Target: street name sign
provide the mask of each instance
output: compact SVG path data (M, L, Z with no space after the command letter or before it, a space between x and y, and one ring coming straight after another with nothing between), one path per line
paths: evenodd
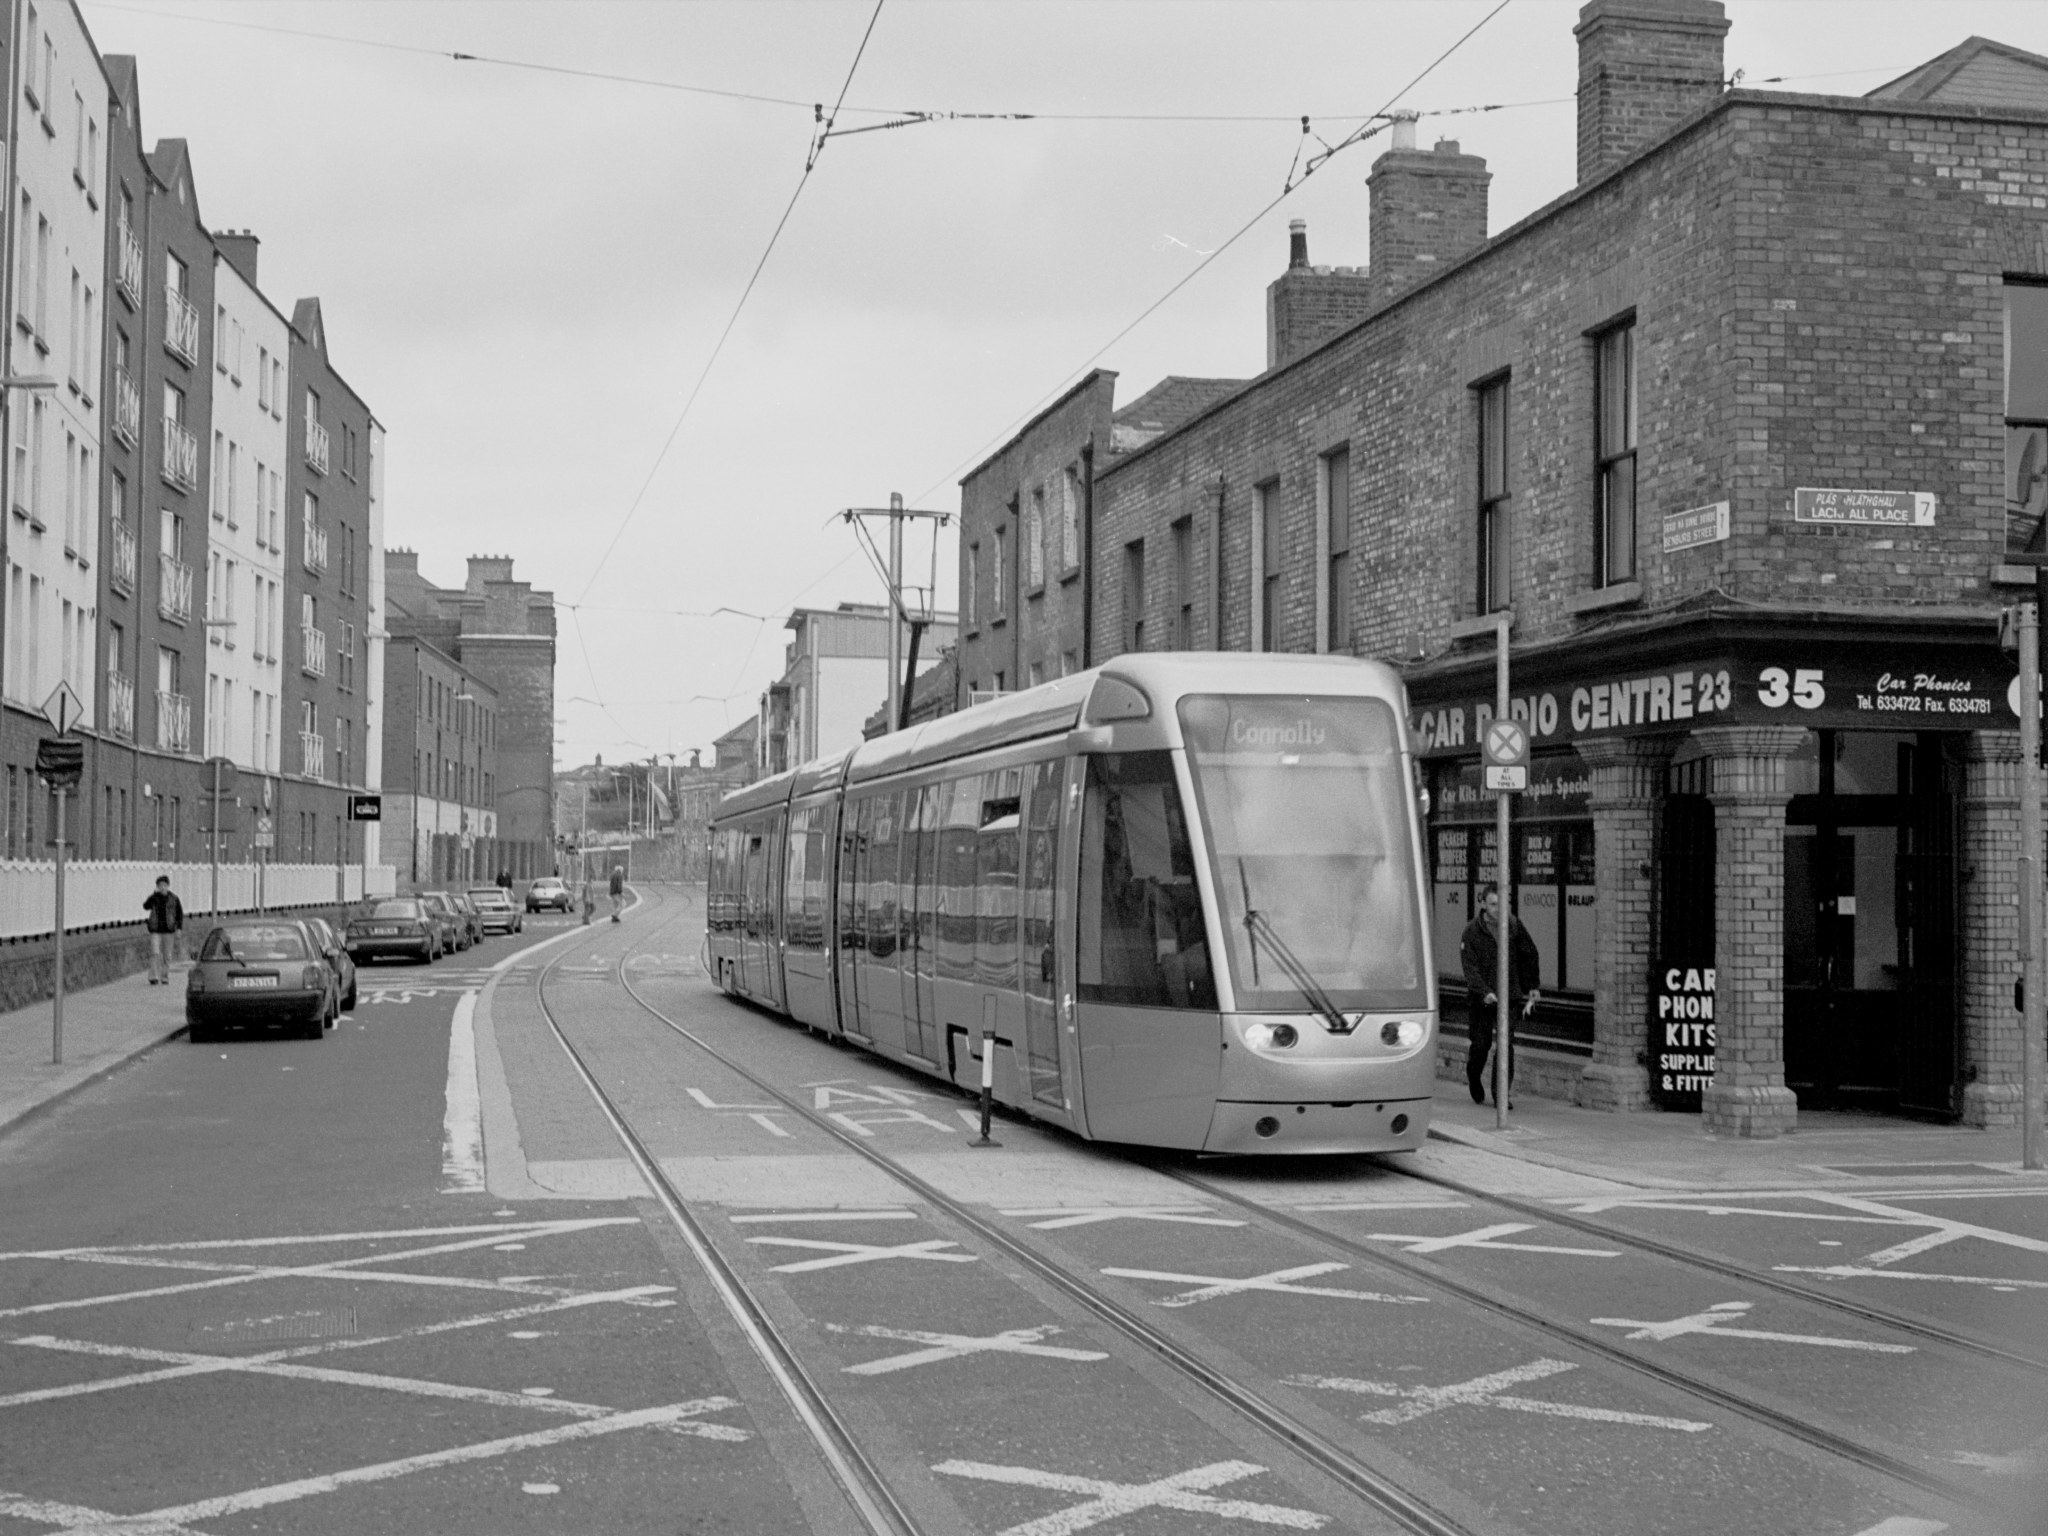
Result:
M1795 522L1815 524L1930 527L1936 522L1937 497L1932 493L1919 491L1833 488L1795 488L1793 509Z
M1664 516L1662 526L1663 552L1669 554L1727 540L1730 536L1730 505L1726 500L1669 513Z

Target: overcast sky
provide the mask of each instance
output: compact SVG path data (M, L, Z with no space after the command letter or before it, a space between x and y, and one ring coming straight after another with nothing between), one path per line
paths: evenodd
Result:
M1038 119L923 123L829 140L694 406L684 408L800 180L815 129L810 103L835 100L875 12L874 0L572 0L87 0L82 9L102 51L138 56L144 140L188 139L203 220L260 235L262 288L280 308L319 295L333 361L387 428L387 543L416 548L429 579L459 586L469 553L505 554L560 601L557 752L563 765L701 747L745 716L781 665L789 607L880 600L882 589L835 512L901 492L917 507L958 508L957 479L1283 190L1309 113L1319 151L1395 104L1424 110L1419 142L1450 136L1490 162L1493 232L1567 191L1574 177L1575 0L1512 0L1412 89L1402 89L1494 8L1496 0L1057 4L1034 0L884 0L849 90L841 129L895 120L883 111L1042 114ZM1249 377L1263 365L1263 289L1285 265L1287 220L1304 217L1317 264L1364 264L1368 172L1384 135L1339 153L1103 357L1127 401L1166 373ZM1975 33L2048 54L2048 7L2033 0L1728 0L1727 68L1794 90L1859 94ZM939 603L954 603L956 549L940 544Z

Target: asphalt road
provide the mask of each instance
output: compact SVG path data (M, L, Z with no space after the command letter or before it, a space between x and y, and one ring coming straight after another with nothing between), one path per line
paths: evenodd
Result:
M1587 1194L1581 1181L1519 1193L1611 1227L1612 1241L1410 1178L1406 1158L1186 1166L999 1120L1000 1149L974 1150L969 1104L948 1090L720 997L701 975L701 904L658 889L622 924L570 931L548 920L431 967L366 970L359 1007L328 1039L166 1046L0 1142L0 1533L104 1529L161 1532L846 1532L862 1528L744 1334L637 1175L538 1007L537 976L567 1036L923 1531L1034 1534L1398 1528L1276 1437L1238 1417L942 1206L918 1198L813 1121L635 1007L620 983L860 1144L890 1157L1473 1532L2039 1532L2048 1377L1639 1252L1626 1234L1649 1233L2040 1352L2048 1335L2048 1204L1997 1182L1933 1192L1914 1181L1729 1202ZM1971 1514L1615 1360L1613 1347L1670 1365L2006 1503L2009 1514ZM1472 1303L1471 1290L1505 1298L1563 1332Z

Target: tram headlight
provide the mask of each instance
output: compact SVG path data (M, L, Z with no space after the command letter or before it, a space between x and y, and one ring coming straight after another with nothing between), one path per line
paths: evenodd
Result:
M1270 1023L1261 1021L1248 1024L1243 1027L1242 1034L1247 1045L1256 1050L1272 1048L1282 1049L1291 1047L1297 1043L1299 1036L1294 1026L1286 1023Z
M1389 1020L1383 1025L1380 1033L1383 1044L1392 1047L1413 1047L1422 1041L1425 1031L1423 1023L1418 1019Z

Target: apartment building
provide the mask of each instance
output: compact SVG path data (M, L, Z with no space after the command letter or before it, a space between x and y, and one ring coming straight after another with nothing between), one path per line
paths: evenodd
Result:
M107 269L109 80L75 5L53 2L12 6L6 126L13 146L6 189L5 375L18 382L6 392L7 443L0 469L7 514L0 521L0 606L0 758L4 758L4 848L9 857L40 857L47 834L43 791L31 775L44 701L62 684L79 698L87 724L95 720L99 536L98 510L103 398L100 363Z
M490 882L504 866L498 818L500 701L496 690L454 658L416 634L392 638L386 645L384 690L391 712L383 723L384 839L394 855L402 888L416 890Z

